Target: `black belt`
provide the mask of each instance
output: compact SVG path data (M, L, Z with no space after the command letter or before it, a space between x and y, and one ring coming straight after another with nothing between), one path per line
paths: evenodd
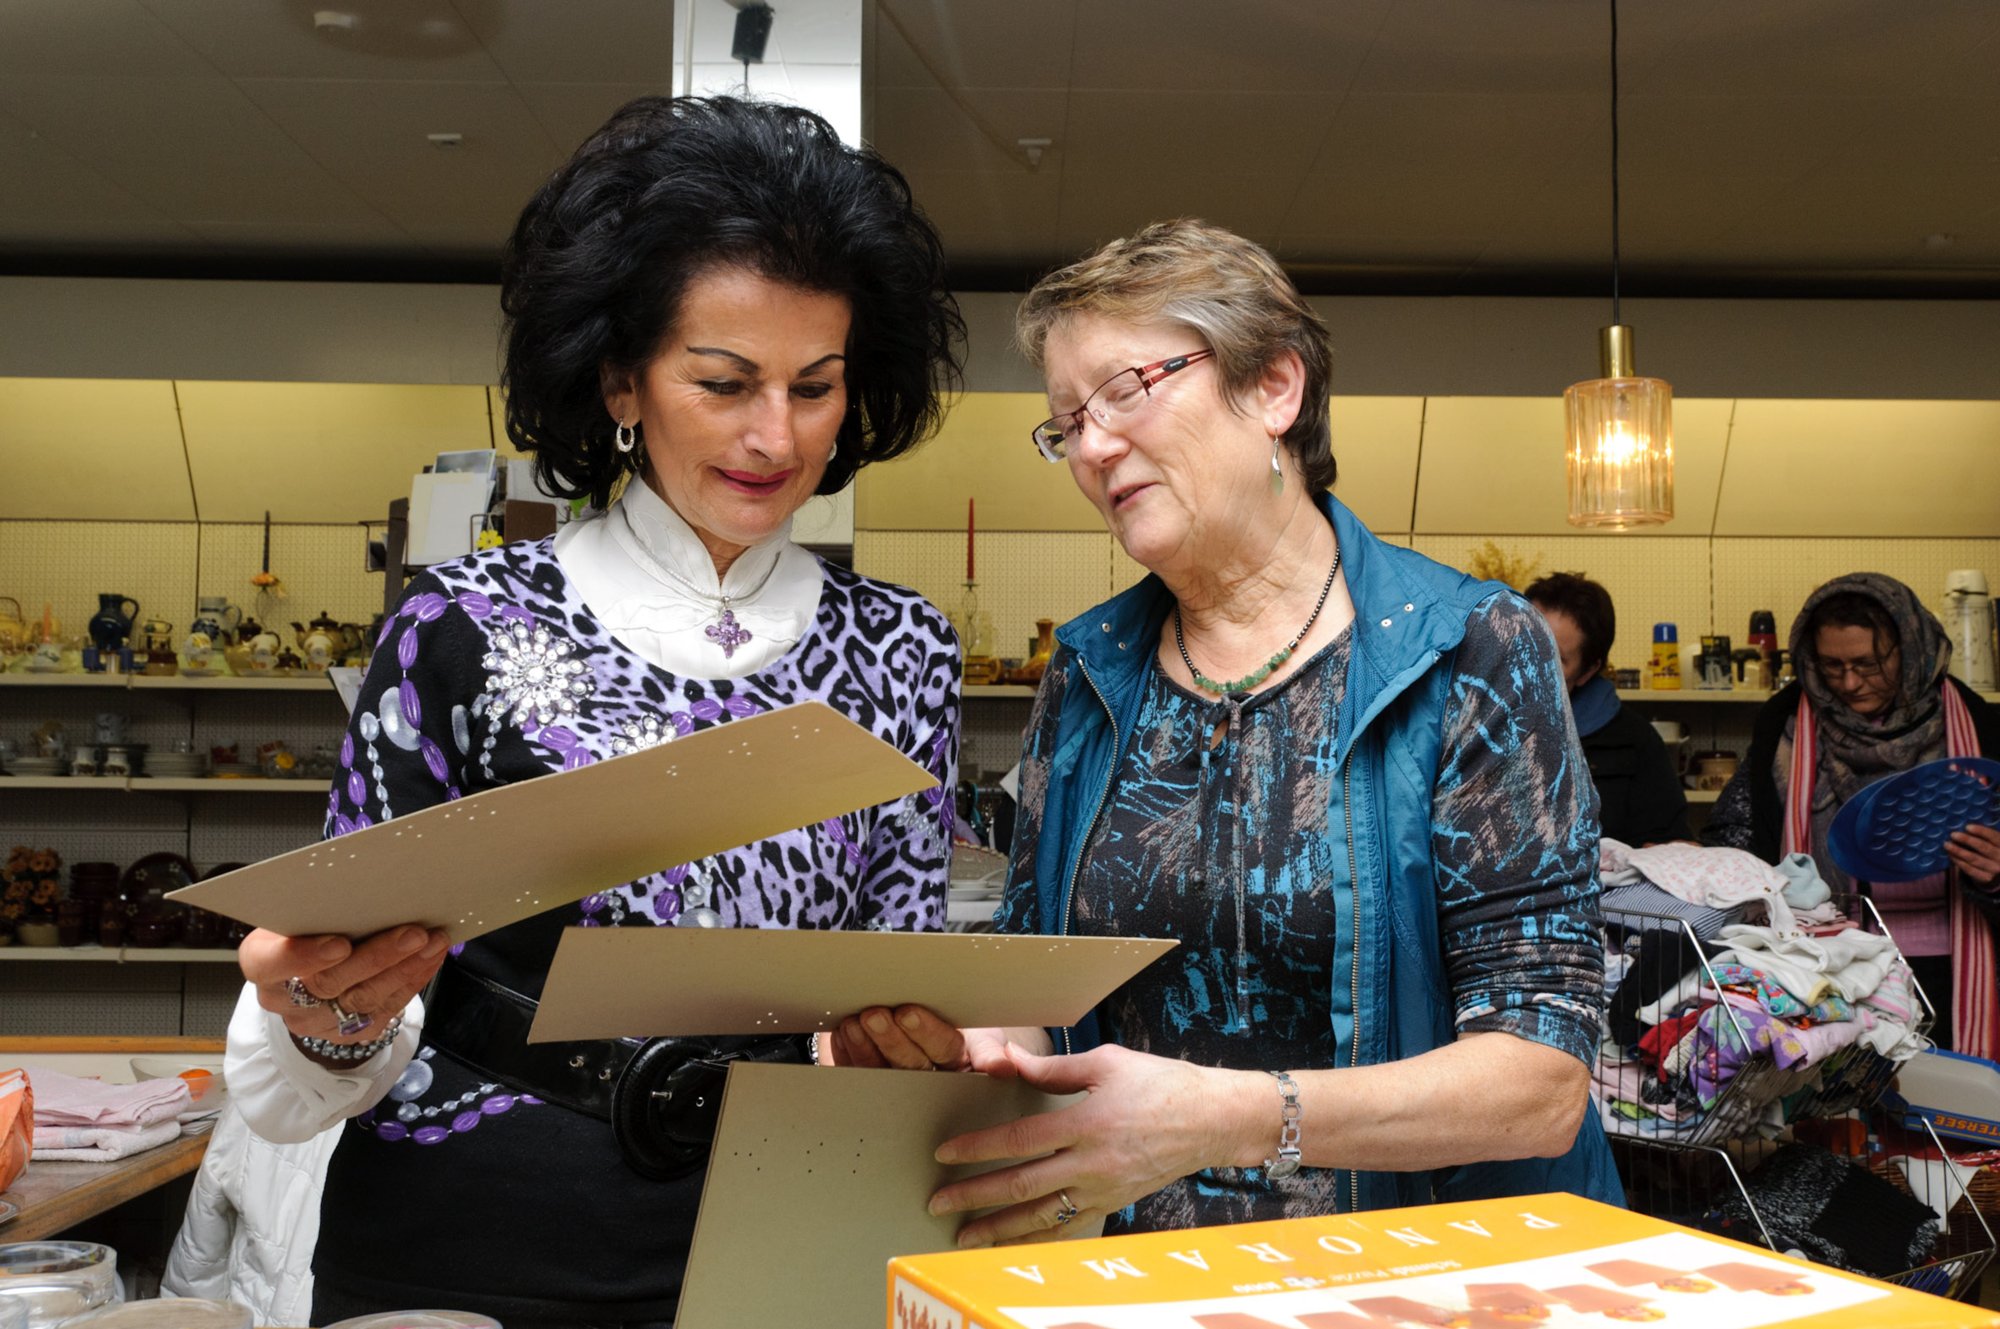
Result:
M532 1044L526 1041L538 1002L449 960L439 971L426 1000L425 1041L485 1077L549 1102L611 1123L627 1165L654 1180L672 1180L692 1173L704 1165L719 1116L722 1089L730 1061L805 1062L807 1041L801 1036L768 1036L595 1040Z

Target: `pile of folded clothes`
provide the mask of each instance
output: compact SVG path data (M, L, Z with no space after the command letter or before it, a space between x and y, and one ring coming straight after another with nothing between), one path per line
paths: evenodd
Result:
M1898 1064L1930 1045L1915 1030L1920 1014L1909 971L1889 937L1860 930L1840 914L1808 856L1794 855L1775 867L1739 850L1675 844L1635 850L1607 839L1600 848L1610 993L1594 1093L1607 1129L1617 1134L1682 1137L1738 1132L1752 1123L1740 1111L1721 1121L1711 1116L1737 1078L1753 1068L1769 1070L1754 1103L1737 1106L1774 1125L1782 1123L1781 1099L1813 1085L1836 1056L1858 1046Z
M30 1066L27 1074L34 1093L34 1161L113 1161L172 1142L181 1134L179 1115L190 1107L190 1085L175 1077L130 1084L111 1084Z

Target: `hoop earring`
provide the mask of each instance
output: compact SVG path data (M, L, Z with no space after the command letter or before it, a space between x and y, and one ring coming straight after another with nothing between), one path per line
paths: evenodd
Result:
M614 434L615 447L621 453L629 453L634 449L637 439L637 429L620 421L616 426Z
M839 450L837 437L831 444L828 455L828 460L829 464L837 457Z

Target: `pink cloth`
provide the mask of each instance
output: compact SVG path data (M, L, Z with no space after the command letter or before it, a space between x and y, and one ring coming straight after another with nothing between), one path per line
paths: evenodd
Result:
M177 1121L169 1120L147 1126L109 1127L44 1127L38 1124L32 1157L36 1161L110 1162L168 1144L179 1138L182 1129Z
M1871 897L1885 925L1905 955L1932 956L1952 954L1952 944L1948 885L1945 873L1898 883L1872 883L1870 891Z
M192 1095L187 1083L175 1077L124 1085L73 1077L42 1068L28 1067L27 1072L35 1097L35 1123L39 1131L44 1127L131 1128L173 1122L188 1106Z

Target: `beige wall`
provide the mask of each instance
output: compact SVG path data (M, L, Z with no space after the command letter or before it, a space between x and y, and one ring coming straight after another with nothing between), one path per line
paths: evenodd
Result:
M1773 608L1783 623L1807 588L1839 572L1866 565L1901 576L1934 600L1944 569L1979 565L2000 583L1995 454L2000 445L2000 302L1628 301L1642 367L1677 386L1680 520L1659 535L1578 535L1562 524L1557 393L1592 372L1602 301L1376 297L1315 300L1334 331L1341 494L1382 533L1456 563L1484 538L1605 579L1619 599L1627 643L1656 619L1741 634L1749 608ZM65 400L56 387L0 383L0 589L75 620L102 590L149 591L167 617L184 620L195 589L245 589L256 558L255 526L216 524L269 506L292 515L297 552L273 555L306 611L356 615L375 601L380 580L360 572L360 527L429 453L474 436L496 367L497 299L492 287L0 278L0 379L119 379ZM870 472L856 489L855 542L859 566L951 602L963 579L965 497L981 502L980 577L1003 650L1026 640L1036 616L1071 617L1137 577L1061 472L1036 460L1025 432L1042 410L1038 379L1010 348L1011 295L964 296L972 341L966 398L940 441L904 463ZM370 384L402 385L439 413L416 429L400 429ZM271 405L271 383L329 385L310 408Z

